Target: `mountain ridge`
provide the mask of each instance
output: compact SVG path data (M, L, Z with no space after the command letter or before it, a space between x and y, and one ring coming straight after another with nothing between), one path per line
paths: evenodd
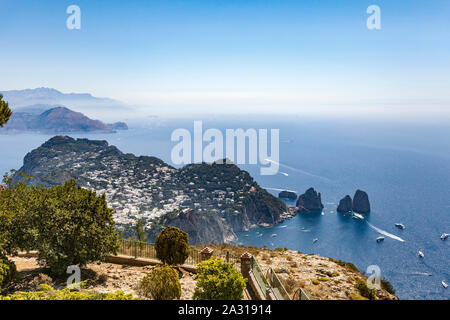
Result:
M76 112L64 106L56 106L41 113L31 111L38 110L43 106L37 105L35 109L29 110L32 112L14 112L8 125L4 128L0 129L0 133L28 132L27 131L46 133L62 133L85 132L91 132L114 133L114 130L127 130L128 128L126 124L121 122L106 124L98 120L93 120L86 116L80 112Z
M156 236L163 227L172 225L185 229L193 243L218 243L231 242L237 239L235 232L245 231L255 226L272 226L292 216L284 202L269 193L258 185L250 175L233 164L202 163L188 165L177 170L158 158L123 153L117 147L109 145L107 141L76 139L66 136L55 136L25 156L23 165L16 174L16 180L24 173L35 177L28 183L47 187L61 184L70 179L75 179L80 186L105 194L109 205L114 211L114 216L119 230L126 235L134 235L133 226L139 220L143 220L150 240Z

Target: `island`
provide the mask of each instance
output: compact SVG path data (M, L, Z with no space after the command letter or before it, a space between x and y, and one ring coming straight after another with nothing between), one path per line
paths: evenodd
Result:
M134 235L133 227L138 220L142 220L147 231L149 241L153 241L163 227L170 225L178 227L187 232L192 244L233 242L237 239L236 232L245 231L257 226L269 227L281 222L285 219L292 217L292 213L282 201L259 186L247 171L242 170L234 164L206 163L191 164L179 169L174 168L157 158L149 156L138 156L123 153L114 146L110 146L106 141L76 139L66 136L56 136L25 156L23 165L16 174L15 180L21 180L20 174L24 173L35 177L26 183L46 187L60 185L72 178L81 186L105 195L109 206L114 210L114 217L119 231L126 235Z

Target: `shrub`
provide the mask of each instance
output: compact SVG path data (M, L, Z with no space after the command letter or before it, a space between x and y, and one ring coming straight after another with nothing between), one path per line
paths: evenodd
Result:
M49 285L51 286L53 283L53 279L47 275L42 273L41 272L38 276L34 277L30 284L31 288L35 291L39 291L42 287L41 286L42 284Z
M357 280L355 287L359 292L361 295L362 296L370 300L376 300L376 289L369 289L365 281L363 280Z
M151 270L149 274L144 277L139 284L139 288L140 294L148 298L151 298L155 300L170 300L179 299L181 296L181 287L178 272L166 264L161 266L158 266Z
M320 283L321 282L317 279L313 278L310 279L314 285L319 285Z
M157 258L161 260L163 263L171 265L183 264L189 255L189 248L188 235L183 231L177 228L168 226L157 237L155 243L155 247Z
M349 299L352 300L368 300L368 299L358 294L350 294Z
M349 262L345 262L343 261L330 258L329 259L329 260L343 267L347 268L347 269L355 272L360 273L359 269L353 264Z
M4 297L0 296L0 300L139 300L139 298L135 298L130 294L126 294L121 291L117 291L113 293L95 293L83 290L77 291L72 291L68 288L61 290L55 290L50 285L41 284L42 290L37 292L19 292L19 293Z
M239 271L235 269L232 263L226 263L219 258L202 261L198 266L197 273L198 274L197 285L194 292L194 299L199 300L239 300L243 299L243 292L246 286L246 280Z
M381 280L381 285L382 289L383 289L390 293L391 294L395 295L395 291L393 287L390 282L384 279Z
M15 263L11 261L2 253L0 248L0 289L2 289L3 288L13 280L14 280L17 274Z

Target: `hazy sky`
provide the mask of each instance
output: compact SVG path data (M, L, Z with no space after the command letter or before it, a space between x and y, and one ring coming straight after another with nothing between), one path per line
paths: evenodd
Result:
M424 109L450 112L450 0L414 1L336 1L236 0L176 0L156 1L74 0L68 1L0 0L0 37L2 45L0 56L0 90L51 87L66 92L88 92L95 95L118 99L128 103L146 105L157 108L184 110L274 111L278 112L327 111L346 110L365 113L384 109L404 112ZM81 7L81 30L66 29L67 7L73 3ZM381 8L381 30L368 30L366 8L374 3Z

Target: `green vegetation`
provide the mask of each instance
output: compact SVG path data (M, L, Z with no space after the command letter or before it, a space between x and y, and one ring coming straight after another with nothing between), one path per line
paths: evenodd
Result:
M188 257L190 248L188 240L188 235L183 231L177 228L168 226L156 237L155 247L157 258L166 264L173 265L180 265L184 263Z
M225 263L219 258L202 261L198 266L197 274L198 273L197 285L194 292L194 300L239 300L243 299L243 292L246 286L246 281L238 270L235 269L232 263Z
M50 268L53 274L64 274L69 265L84 265L91 262L104 260L107 254L116 253L119 245L114 223L112 212L108 207L104 196L97 196L96 193L77 186L74 180L68 181L64 185L48 188L28 186L22 181L13 183L11 177L6 175L4 181L8 186L6 190L0 193L0 244L8 254L13 254L20 250L25 251L37 250L39 264Z
M0 94L0 127L4 127L4 126L9 120L12 115L12 112L10 108L9 107L8 102L4 101L3 100L3 96L4 95Z
M395 291L393 287L390 282L385 279L382 279L381 281L381 285L382 289L386 290L389 293L393 295L395 295Z
M147 276L142 279L139 285L139 290L142 295L148 298L151 298L155 300L169 300L180 299L181 295L181 287L179 279L178 272L169 266L168 265L156 266Z
M329 260L337 264L350 270L355 272L360 273L359 269L352 263L334 259L330 258L329 259Z
M16 269L14 262L10 261L2 252L0 247L0 289L2 289L3 288L13 280L14 280L17 274Z
M361 295L362 296L370 300L376 300L376 289L371 289L369 288L364 280L357 280L355 287L359 292Z
M4 297L0 296L0 300L140 300L139 298L135 298L130 294L125 294L121 291L117 291L114 293L107 293L105 294L95 293L83 290L78 291L74 291L67 288L62 290L55 290L50 285L41 284L42 290L35 292L20 292L16 294Z
M349 297L350 300L368 300L368 299L358 294L351 294Z

